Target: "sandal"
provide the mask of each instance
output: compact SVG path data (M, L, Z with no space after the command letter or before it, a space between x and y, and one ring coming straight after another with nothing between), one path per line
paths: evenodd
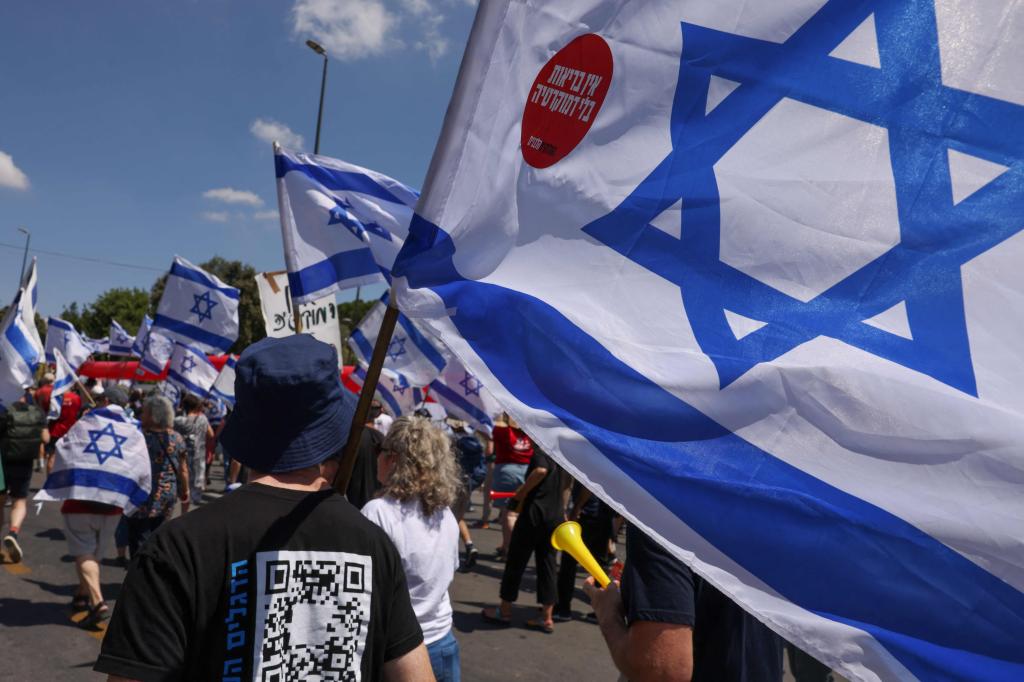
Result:
M87 629L98 629L99 624L109 619L111 614L109 607L102 602L89 610L89 614L80 622L80 626Z
M73 612L79 612L89 610L89 599L88 595L81 595L75 594L71 603L71 608Z
M506 618L501 615L499 607L485 607L481 612L481 616L485 622L503 627L509 627L511 624L511 617Z
M554 623L550 621L545 621L537 619L530 619L526 621L525 626L528 629L539 631L548 634L553 634L554 630Z

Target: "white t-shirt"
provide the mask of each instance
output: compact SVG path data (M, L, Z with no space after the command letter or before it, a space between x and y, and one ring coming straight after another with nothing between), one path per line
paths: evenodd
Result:
M373 421L374 428L378 430L382 434L386 436L394 420L391 416L385 413L381 413Z
M433 643L446 635L452 627L452 610L448 595L448 589L459 563L459 533L457 521L449 508L435 512L430 518L423 516L421 503L417 500L401 502L389 496L368 501L361 511L365 517L383 529L394 543L400 555L406 575L413 608L423 633L425 644Z

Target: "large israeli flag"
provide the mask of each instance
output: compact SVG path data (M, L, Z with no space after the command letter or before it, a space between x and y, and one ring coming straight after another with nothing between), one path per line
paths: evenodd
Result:
M145 314L133 341L131 351L131 355L141 358L144 353L145 343L152 325L152 320L148 314Z
M444 368L450 355L443 345L431 339L417 328L411 320L400 314L395 330L390 341L383 367L384 372L395 378L401 376L411 385L424 386L437 377ZM388 302L389 294L385 293L360 322L350 335L348 342L361 366L368 367Z
M227 405L233 408L235 404L235 370L237 359L233 356L229 356L220 371L211 388L211 394L218 399Z
M299 302L308 302L340 290L389 279L392 264L405 239L418 192L380 173L328 157L294 153L275 146L275 162L283 242L291 296Z
M419 211L393 272L401 310L432 328L531 435L598 494L777 632L852 679L1024 679L1024 343L1024 82L1022 78L1024 2L940 2L909 0L691 0L549 0L543 3L482 2Z
M59 349L54 349L56 373L50 396L48 419L53 420L60 419L64 395L73 388L78 379L74 370L64 357Z
M45 353L46 361L50 363L56 363L54 350L59 349L72 368L76 370L85 362L94 351L93 347L90 342L77 331L73 324L58 318L50 317L48 321L45 345Z
M37 259L33 256L31 264L23 279L21 287L26 293L22 308L22 314L26 329L35 346L40 348L44 347L35 323L36 309L38 302L38 284Z
M167 381L190 393L202 398L207 397L215 382L219 373L217 369L202 350L196 347L176 342L168 369Z
M392 415L396 417L412 414L424 398L423 389L412 385L403 375L391 375L382 373L379 378L376 389L376 393L388 407ZM366 373L364 368L356 367L349 377L354 385L361 390L365 380Z
M148 450L138 422L127 416L122 407L113 405L87 412L57 443L55 466L34 499L38 501L80 500L96 502L121 507L127 515L148 499L151 486L151 468Z
M33 383L35 369L43 354L43 348L35 342L31 332L35 325L25 322L24 307L28 297L24 290L20 290L14 302L7 310L0 325L0 411L6 410L6 406L16 401L24 394L24 390Z
M174 350L175 342L170 338L164 335L161 330L151 329L148 333L142 349L142 353L137 372L141 374L145 371L158 375L163 373Z
M115 319L111 319L108 338L109 340L108 352L112 355L123 356L130 356L132 353L132 348L135 342L135 338L130 335Z
M473 429L489 433L493 427L495 416L503 410L496 400L483 385L474 373L468 370L458 361L453 359L448 364L439 377L429 384L430 397L443 406L449 415L469 423Z
M162 334L174 340L197 346L208 352L223 352L228 350L238 337L239 322L238 318L239 290L224 283L220 279L180 257L176 256L167 277L164 291L153 324L153 329L159 329Z

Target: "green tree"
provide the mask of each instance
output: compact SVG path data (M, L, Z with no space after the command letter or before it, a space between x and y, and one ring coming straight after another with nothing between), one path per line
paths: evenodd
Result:
M65 308L60 317L74 325L79 332L93 338L101 338L108 335L111 319L116 319L130 335L139 327L144 316L149 310L150 302L149 295L145 290L136 288L114 288L101 293L93 303L84 305L80 311L76 302Z
M236 260L228 260L215 256L209 260L200 264L201 268L216 276L226 283L240 290L239 309L239 337L230 350L233 353L239 353L249 345L265 337L265 328L259 301L259 295L255 279L257 272L252 266ZM154 284L149 296L151 310L155 311L163 293L166 281L166 275L162 275Z
M355 364L356 359L355 355L348 346L347 341L352 331L369 311L377 301L371 300L348 301L336 304L336 309L343 342L343 362L348 365Z

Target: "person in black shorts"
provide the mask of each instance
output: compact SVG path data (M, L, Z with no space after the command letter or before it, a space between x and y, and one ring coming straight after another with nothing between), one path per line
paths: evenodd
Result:
M17 537L27 514L27 501L34 464L43 454L44 444L49 442L45 415L34 401L24 396L0 414L0 456L3 465L6 490L0 492L0 527L3 522L3 510L8 496L12 497L12 505L9 530L3 537L2 545L12 563L20 563L24 554Z

